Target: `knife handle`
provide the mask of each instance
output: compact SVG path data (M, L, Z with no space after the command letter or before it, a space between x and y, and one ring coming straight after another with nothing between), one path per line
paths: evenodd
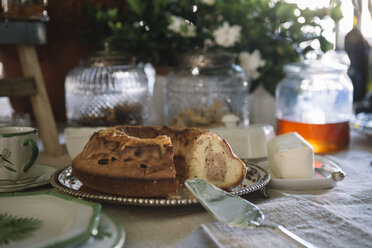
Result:
M259 226L268 227L272 229L277 233L288 239L290 241L295 244L299 247L310 248L315 248L317 247L299 237L293 233L287 230L287 229L280 225L261 225Z

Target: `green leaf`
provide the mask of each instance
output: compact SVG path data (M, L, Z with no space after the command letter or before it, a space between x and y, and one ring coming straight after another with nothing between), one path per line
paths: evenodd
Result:
M120 21L114 22L110 21L109 20L108 25L113 32L120 32L122 30L123 26L121 22Z
M10 215L7 213L0 213L0 245L9 244L10 242L14 242L21 241L32 236L32 234L42 226L42 221L38 219L34 218L21 217Z
M145 5L143 5L147 3L144 3L138 0L127 0L127 1L129 5L134 11L136 13L140 16L142 15L145 8Z
M294 13L294 11L297 7L297 5L296 4L292 4L284 3L284 2L280 4L277 9L277 15L282 22L282 20L284 21L291 18L295 17L293 13Z
M337 1L335 4L334 1L332 1L334 5L332 9L331 10L330 16L335 22L339 22L343 17L343 15L341 9L341 1Z
M326 38L322 36L319 36L318 39L320 43L321 50L324 52L326 52L332 48L332 44L326 40Z
M108 9L107 12L107 17L112 19L117 18L118 13L118 9L116 8L114 9Z
M18 172L16 170L8 166L4 165L4 169L5 168L10 171L14 172Z

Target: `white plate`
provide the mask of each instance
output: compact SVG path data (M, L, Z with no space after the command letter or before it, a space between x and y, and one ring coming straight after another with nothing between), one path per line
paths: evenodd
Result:
M100 223L98 227L98 234L93 236L81 246L75 246L81 248L100 248L104 247L111 248L116 248L123 247L125 241L126 235L125 230L121 224L117 220L112 217L102 213L100 219Z
M13 192L22 190L39 186L45 185L50 183L50 178L51 176L57 169L51 166L45 165L35 164L31 167L30 172L30 177L37 177L34 181L25 183L16 183L18 184L11 183L7 184L3 182L0 183L0 192Z
M0 194L0 222L3 224L12 219L12 229L7 231L4 227L0 233L0 246L9 248L14 247L65 247L77 244L81 244L90 238L91 234L96 232L98 228L101 205L99 204L80 200L69 196L61 195L51 191L46 191L42 192L16 193Z
M283 179L277 178L275 174L270 170L269 165L267 160L259 162L258 165L268 170L271 176L271 179L268 185L269 187L277 189L298 190L318 189L322 189L334 187L337 181L342 181L345 175L343 171L331 160L323 156L315 155L315 161L320 162L316 164L314 174L314 178L310 179Z

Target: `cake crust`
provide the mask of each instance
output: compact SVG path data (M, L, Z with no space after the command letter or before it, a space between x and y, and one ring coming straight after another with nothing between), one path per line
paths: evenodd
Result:
M97 191L131 197L163 197L172 196L176 194L178 186L178 182L173 179L162 179L152 180L127 178L111 177L103 176L98 174L96 175L86 172L79 170L75 170L72 174L76 177L82 182L84 186L88 187Z

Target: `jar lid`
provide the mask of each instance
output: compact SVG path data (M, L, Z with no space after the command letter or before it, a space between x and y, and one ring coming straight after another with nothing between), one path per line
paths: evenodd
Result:
M232 65L236 56L234 54L226 52L206 52L202 53L189 53L182 56L180 60L180 64L181 66L190 67L202 67L206 68L211 67L221 67L228 66Z
M135 65L135 59L131 57L125 53L116 51L97 51L90 55L81 59L79 64L86 66L101 67L115 65Z
M340 63L327 61L327 62L324 61L320 59L314 59L310 60L310 59L302 62L298 62L289 64L284 66L284 71L287 73L304 73L308 74L319 73L336 73L343 72L347 71L347 66Z

